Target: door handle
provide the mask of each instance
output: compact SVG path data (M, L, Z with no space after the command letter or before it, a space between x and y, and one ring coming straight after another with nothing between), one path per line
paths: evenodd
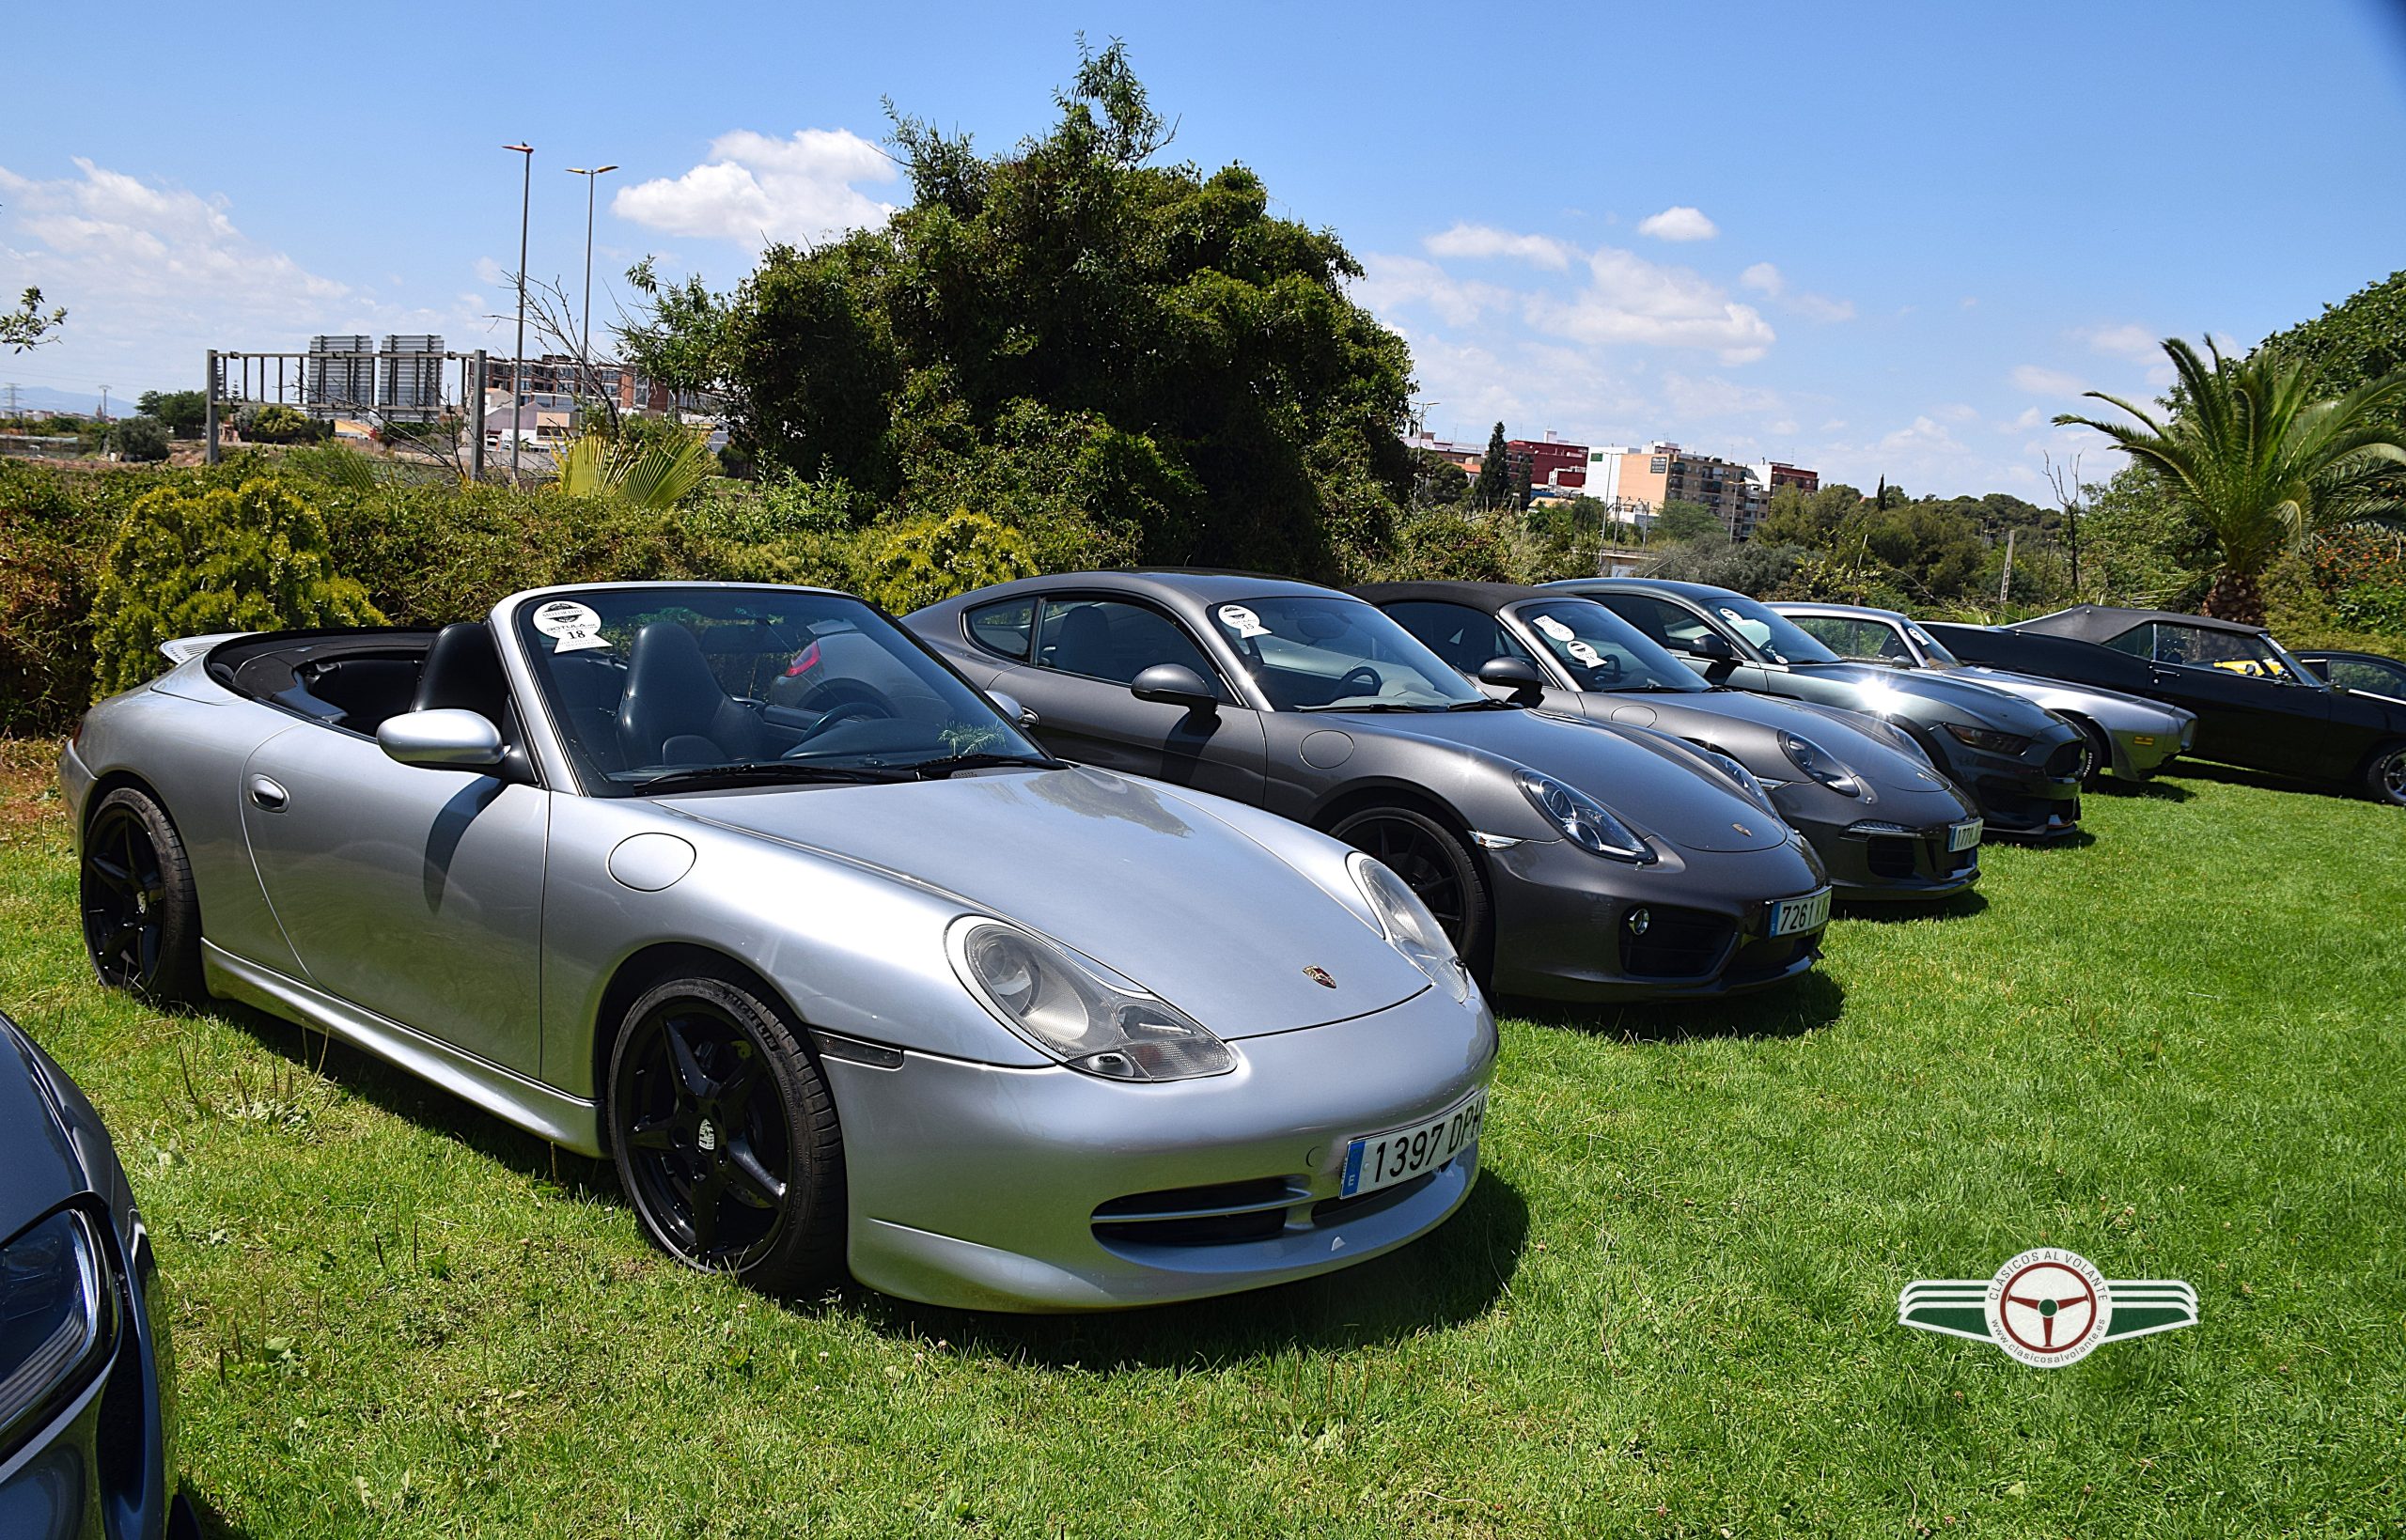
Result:
M258 806L268 811L282 811L287 805L289 799L285 788L276 782L262 775L253 775L247 779L246 787L250 800Z

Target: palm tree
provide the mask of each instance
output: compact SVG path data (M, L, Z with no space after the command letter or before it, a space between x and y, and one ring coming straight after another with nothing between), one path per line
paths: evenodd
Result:
M2260 626L2265 616L2259 580L2274 560L2320 528L2359 518L2387 522L2406 510L2384 474L2406 463L2398 410L2406 403L2406 370L2367 384L2341 397L2317 398L2303 367L2261 355L2226 360L2210 338L2206 359L2181 338L2162 343L2179 376L2178 409L2164 423L2127 401L2098 392L2086 393L2137 419L2134 426L2062 413L2054 423L2091 427L2164 476L2178 502L2212 539L2219 559L2201 610L2212 616Z

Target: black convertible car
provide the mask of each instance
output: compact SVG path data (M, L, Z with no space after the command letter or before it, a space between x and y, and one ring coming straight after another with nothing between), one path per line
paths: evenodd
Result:
M1926 628L1968 661L2111 688L2184 707L2199 718L2194 757L2351 787L2377 800L2406 806L2406 703L2328 681L2276 643L2265 629L2191 614L2084 605L2000 629L1935 623Z
M2406 661L2378 654L2341 650L2298 651L2297 659L2328 683L2353 692L2379 695L2406 703Z

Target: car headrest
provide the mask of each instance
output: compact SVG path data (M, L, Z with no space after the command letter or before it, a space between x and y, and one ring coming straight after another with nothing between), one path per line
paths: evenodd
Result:
M430 646L411 702L411 710L450 708L473 710L500 726L508 713L508 691L490 626L481 622L459 622L441 629Z

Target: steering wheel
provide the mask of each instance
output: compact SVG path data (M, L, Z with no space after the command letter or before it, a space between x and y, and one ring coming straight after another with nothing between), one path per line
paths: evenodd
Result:
M1339 681L1338 698L1348 695L1358 694L1376 695L1382 692L1383 685L1383 677L1372 668L1366 664L1356 666L1342 677ZM1367 680L1367 688L1356 690L1345 689L1358 678Z
M855 699L838 703L831 708L811 726L804 731L793 746L785 752L784 757L792 757L805 746L837 723L857 718L890 719L895 714L879 702L866 699Z

